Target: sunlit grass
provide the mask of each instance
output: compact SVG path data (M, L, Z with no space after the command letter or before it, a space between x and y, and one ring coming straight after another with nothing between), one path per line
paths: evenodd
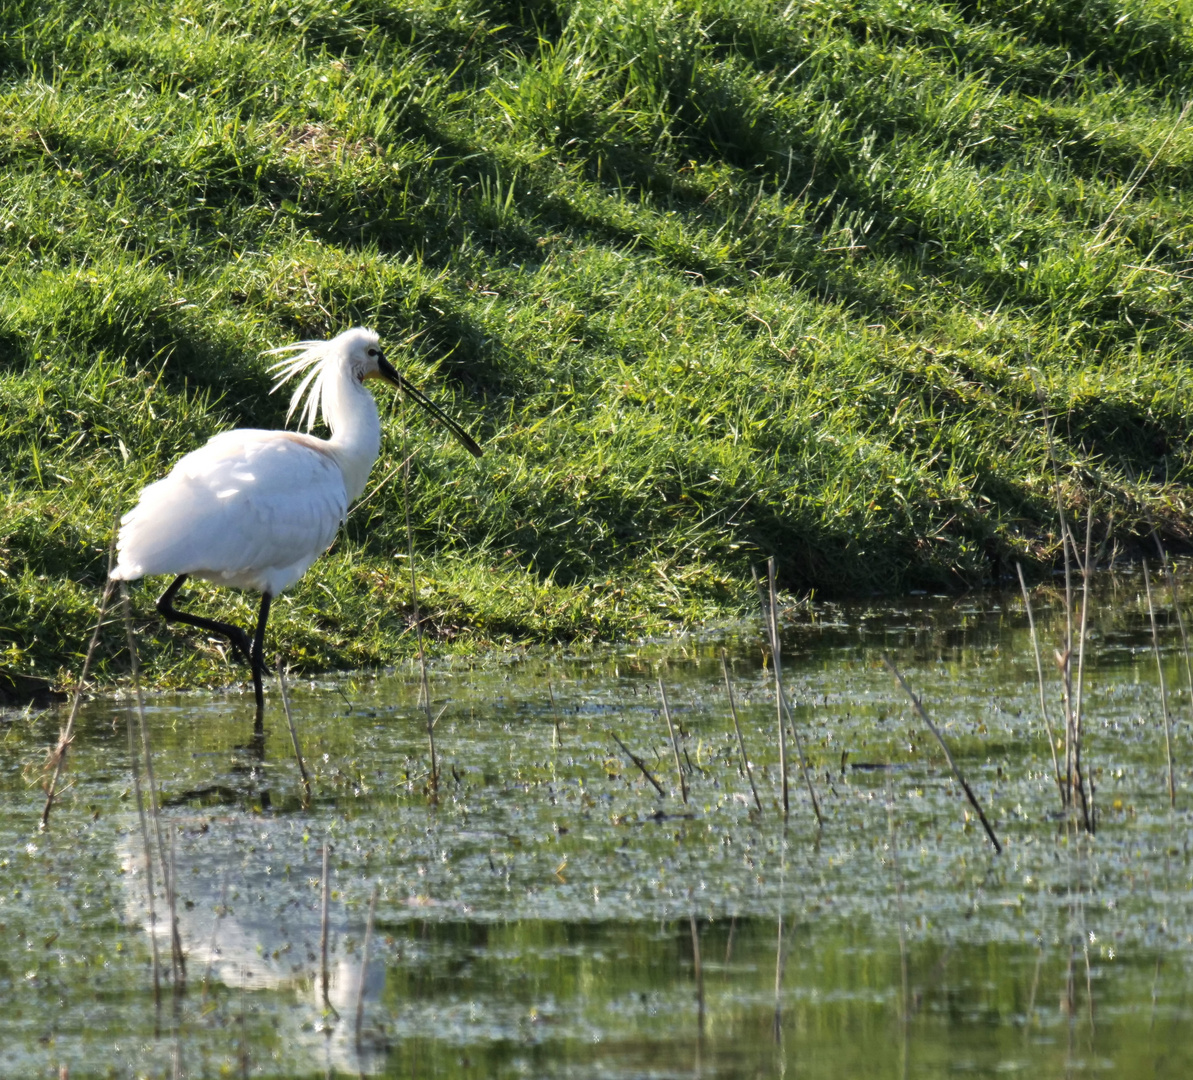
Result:
M1019 560L1044 569L1058 548L1040 392L1056 422L1063 496L1126 544L1155 524L1172 540L1189 536L1191 127L1182 107L1193 70L1193 33L1182 5L776 3L384 2L8 4L0 15L0 459L6 484L0 530L0 671L64 681L76 670L102 578L112 522L141 486L221 427L281 425L285 402L269 395L262 349L364 322L407 350L397 358L486 444L479 464L411 417L411 504L421 608L437 649L641 635L737 613L750 603L749 563L775 554L786 590L849 593L988 585ZM394 476L353 517L332 551L275 611L276 648L304 669L387 664L414 647L402 483ZM219 649L185 640L144 618L147 670L163 682L228 679ZM404 452L400 406L387 401L380 481ZM196 584L212 611L246 619L242 600ZM121 637L113 629L100 675L124 671ZM154 582L135 593L146 613Z

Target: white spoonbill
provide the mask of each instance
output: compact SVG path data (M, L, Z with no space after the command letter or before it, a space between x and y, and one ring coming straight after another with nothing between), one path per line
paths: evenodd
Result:
M354 327L327 341L305 341L269 351L294 354L274 365L276 389L298 374L303 376L292 396L287 421L301 403L300 422L308 431L238 429L220 433L178 461L166 477L142 489L137 505L121 518L113 580L133 580L152 574L172 574L176 577L156 603L161 616L225 636L251 668L256 699L256 733L262 736L264 634L272 598L297 581L332 543L350 505L361 493L380 450L381 430L376 404L364 382L377 377L392 383L449 429L474 456L482 455L478 444L456 423L399 374L384 358L375 331ZM238 626L175 609L175 595L190 576L262 594L254 639ZM320 413L331 432L327 440L308 434Z

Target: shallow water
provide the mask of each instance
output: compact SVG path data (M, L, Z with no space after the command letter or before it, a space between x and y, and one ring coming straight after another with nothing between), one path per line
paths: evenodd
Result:
M1060 815L1022 604L1015 594L810 608L786 617L784 671L825 821L817 830L806 787L792 767L789 821L780 812L774 692L756 628L578 655L520 655L431 667L430 683L442 775L437 803L428 799L428 752L416 670L293 685L290 692L315 796L306 809L276 689L270 696L265 767L235 747L250 734L251 694L154 695L147 702L166 849L172 841L187 989L172 995L164 897L155 889L162 992L155 1006L144 856L127 744L128 701L97 699L82 710L65 793L48 832L40 832L39 764L64 715L4 716L0 886L0 1076L306 1076L310 1075L648 1077L1044 1075L1190 1076L1193 1060L1187 970L1193 961L1189 704L1180 638L1160 589L1163 659L1174 723L1178 810L1168 809L1160 695L1140 574L1108 577L1098 593L1086 674L1086 760L1095 777L1098 835L1088 838ZM936 719L1005 848L996 856L931 737L880 661L887 650ZM757 810L739 760L720 669L719 647L728 649L743 731L763 807ZM330 843L328 998L320 977L321 852ZM684 804L656 683L666 686L690 793ZM1046 658L1060 639L1060 623L1044 594L1035 600ZM644 760L667 794L660 798L612 736ZM366 912L376 887L376 917L361 994ZM1056 669L1046 671L1052 722L1060 720Z

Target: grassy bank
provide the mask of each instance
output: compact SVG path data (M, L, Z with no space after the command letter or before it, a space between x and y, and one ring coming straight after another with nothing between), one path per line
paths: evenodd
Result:
M1193 84L1193 10L1186 3L836 3L484 0L105 3L0 2L0 674L64 681L77 669L102 583L112 519L181 454L225 426L281 426L286 402L270 393L263 348L366 323L381 332L394 358L482 440L488 453L476 464L448 438L388 401L379 482L411 448L410 496L421 601L437 640L461 647L634 635L732 612L750 600L749 564L775 554L785 589L843 593L985 585L1022 560L1039 570L1055 559L1057 530L1042 408L1057 418L1056 454L1066 503L1125 542L1154 522L1171 542L1190 535L1193 119L1181 112ZM402 483L395 476L354 513L332 552L274 610L275 647L307 669L387 663L413 649ZM224 661L149 618L153 581L135 591L149 672L163 681L227 680ZM196 605L247 620L251 602L198 585ZM127 663L113 627L99 674L118 675Z

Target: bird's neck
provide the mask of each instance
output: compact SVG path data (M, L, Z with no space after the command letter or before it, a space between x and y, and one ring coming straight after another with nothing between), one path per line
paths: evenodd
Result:
M323 414L331 433L326 446L334 456L343 474L348 501L353 502L363 491L380 449L381 431L376 405L371 394L358 384L345 380L330 383L324 387Z

